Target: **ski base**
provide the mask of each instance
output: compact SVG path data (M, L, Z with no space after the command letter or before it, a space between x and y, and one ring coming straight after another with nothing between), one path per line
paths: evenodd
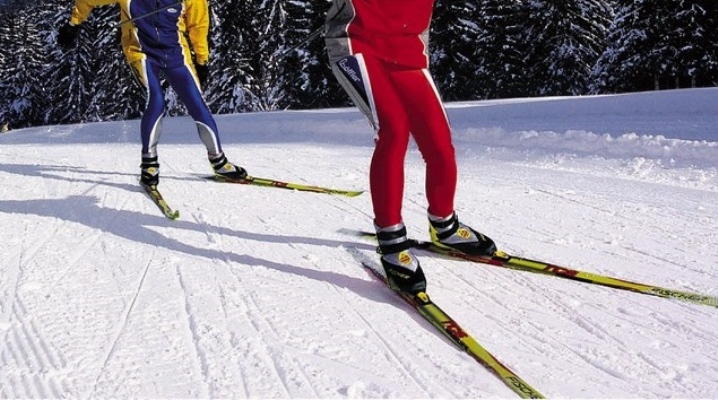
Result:
M204 177L205 179L219 182L241 184L280 188L291 190L310 192L354 197L361 195L364 191L359 191L336 189L320 186L308 185L297 183L281 181L272 179L248 176L243 179L233 179L217 175Z
M522 398L527 399L544 399L543 395L495 358L491 353L482 346L470 335L452 318L430 299L427 293L421 291L415 295L399 291L393 291L414 308L418 313L460 349L468 354L500 379L512 390ZM384 284L387 284L385 276L376 269L380 267L369 260L356 249L349 248L348 251L367 269Z
M142 188L168 219L174 220L179 218L179 211L171 208L164 199L162 195L159 191L156 186L152 186L146 185L141 183Z

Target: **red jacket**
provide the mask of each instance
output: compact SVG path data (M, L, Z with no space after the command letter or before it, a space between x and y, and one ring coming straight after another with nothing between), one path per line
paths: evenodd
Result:
M334 0L328 13L326 41L330 61L335 62L348 55L361 53L375 56L396 65L413 68L428 68L428 59L429 29L435 0Z

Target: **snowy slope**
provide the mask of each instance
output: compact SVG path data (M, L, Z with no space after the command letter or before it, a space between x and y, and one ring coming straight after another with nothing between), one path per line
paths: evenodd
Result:
M351 198L209 182L199 179L210 171L191 120L185 118L167 119L160 149L163 195L182 213L179 221L166 220L138 188L138 121L57 126L11 131L0 139L0 398L515 398L514 394L488 371L447 342L401 300L364 271L346 250L354 247L373 257L373 245L340 229L372 229L370 195ZM505 100L450 104L460 174L456 205L460 219L491 236L506 251L583 270L718 297L718 88L596 97ZM557 398L713 398L718 384L718 309L549 277L421 255L432 298L499 359L546 396ZM227 154L254 175L347 189L365 189L373 136L361 116L352 109L217 116ZM412 236L427 239L422 159L413 146L408 153L404 218Z

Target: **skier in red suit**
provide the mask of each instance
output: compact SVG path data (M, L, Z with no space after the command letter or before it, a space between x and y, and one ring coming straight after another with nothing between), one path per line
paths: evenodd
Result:
M376 144L370 167L370 184L376 229L381 257L389 285L392 289L416 294L426 290L426 281L419 262L413 254L401 213L404 187L404 163L410 136L414 139L426 163L426 191L430 237L436 245L470 254L490 255L497 250L492 240L459 221L454 209L454 199L457 181L457 167L448 118L437 90L429 71L429 32L434 4L434 0L333 0L327 19L326 45L334 75L356 105L368 119L376 133Z

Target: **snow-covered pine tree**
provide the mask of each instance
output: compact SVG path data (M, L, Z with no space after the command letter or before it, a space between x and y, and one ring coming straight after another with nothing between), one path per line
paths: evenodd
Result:
M95 93L94 88L98 74L93 64L97 50L94 48L93 25L99 13L95 12L81 25L75 46L67 50L61 49L56 42L57 32L60 27L68 22L70 16L71 8L66 4L59 6L60 1L55 1L55 12L51 19L52 23L50 31L54 40L50 41L50 46L53 57L52 67L46 79L50 84L50 97L53 101L46 117L46 123L74 123L88 121L94 113L91 109L92 99Z
M276 61L284 72L285 82L282 89L285 94L285 100L280 104L281 108L309 109L342 106L348 105L347 97L332 75L325 49L323 32L326 16L331 0L299 0L287 4L286 9L289 16L284 31L286 41L283 48L278 49L279 57Z
M281 109L283 104L287 103L286 90L288 77L285 67L274 58L278 50L287 48L287 28L290 17L287 9L292 3L285 0L262 0L257 11L255 30L257 40L253 47L253 59L255 80L250 92L256 110L264 110L269 111Z
M714 0L708 1L684 1L663 1L660 7L656 7L657 17L664 22L657 31L656 35L659 39L655 47L649 54L650 64L656 66L657 77L656 87L662 89L667 88L696 87L699 81L706 81L716 74L717 62L715 48L715 33L718 29L715 21L711 17L709 10L716 7Z
M717 38L715 1L683 0L618 0L614 20L609 30L607 49L599 59L592 75L593 81L591 92L595 93L608 92L622 92L642 90L652 90L680 86L689 86L700 81L707 85L715 84L716 74L716 42Z
M524 96L529 92L524 55L526 53L525 44L521 42L522 34L526 21L526 16L520 0L484 0L479 2L479 13L476 21L479 25L479 35L475 45L475 52L472 57L477 66L474 84L478 90L478 98L497 98L520 97Z
M0 12L0 49L4 49L0 53L0 71L4 71L0 76L0 124L8 123L7 120L10 107L10 92L12 89L9 77L8 71L10 71L10 58L7 52L11 45L11 24L8 18L11 18L10 13L3 9Z
M708 56L706 61L707 65L705 68L706 72L702 77L698 77L697 82L699 86L718 86L718 2L714 0L698 0L698 4L706 11L706 24L705 35L707 42L707 52Z
M204 91L211 109L215 113L233 113L249 111L253 110L252 100L248 93L255 80L253 76L255 65L250 48L259 47L256 43L255 23L256 11L259 6L259 0L227 0L220 2L209 3L212 16L212 26L210 40L210 78L207 86Z
M114 5L110 7L100 7L93 11L95 17L91 24L85 24L86 38L92 42L90 45L94 52L89 62L93 70L98 72L92 84L92 96L89 105L87 119L92 121L117 120L139 118L145 102L144 90L133 76L130 68L122 51L121 42L121 28L117 25L120 21L120 13L119 6Z
M718 85L718 3L714 0L571 0L564 5L552 0L438 0L432 26L432 71L445 100L455 100L572 93L580 94L586 68L594 43L598 43L602 5L609 2L616 10L606 38L607 46L592 70L591 92L618 92L670 87ZM11 127L139 117L143 103L109 26L119 20L110 7L96 10L82 28L77 47L65 52L56 46L57 29L67 21L73 0L13 0L0 6L0 120L9 120ZM209 2L212 11L210 81L204 91L213 113L348 105L347 97L338 87L327 65L323 39L317 38L289 54L285 60L272 60L272 54L295 45L324 23L327 0L230 0ZM169 92L171 114L183 111ZM535 11L538 17L529 16L523 4Z
M482 91L474 85L478 68L477 61L481 59L482 50L477 45L481 31L480 27L479 2L472 0L441 0L436 2L431 30L431 68L434 79L442 94L443 100L450 101L475 99Z
M531 96L561 95L579 95L588 92L590 73L605 47L605 36L612 17L612 9L605 0L532 0L525 3L527 19L527 27L522 32L523 38L522 43L527 44L526 62Z
M219 71L218 82L223 93L214 93L211 98L214 108L219 112L228 112L268 110L275 110L285 99L281 88L284 78L279 66L272 58L273 54L284 45L283 27L287 20L286 6L287 2L282 0L229 0L222 3L217 9L218 30L213 34L217 56L212 56L217 64L214 69Z
M9 8L4 8L2 12L2 25L1 32L4 56L2 71L3 78L0 90L3 100L0 112L0 120L7 122L15 128L31 126L38 124L43 120L44 111L48 108L49 97L46 88L47 82L44 75L47 69L48 59L44 46L48 39L47 24L41 18L48 18L48 6L40 4L31 8L21 2Z

